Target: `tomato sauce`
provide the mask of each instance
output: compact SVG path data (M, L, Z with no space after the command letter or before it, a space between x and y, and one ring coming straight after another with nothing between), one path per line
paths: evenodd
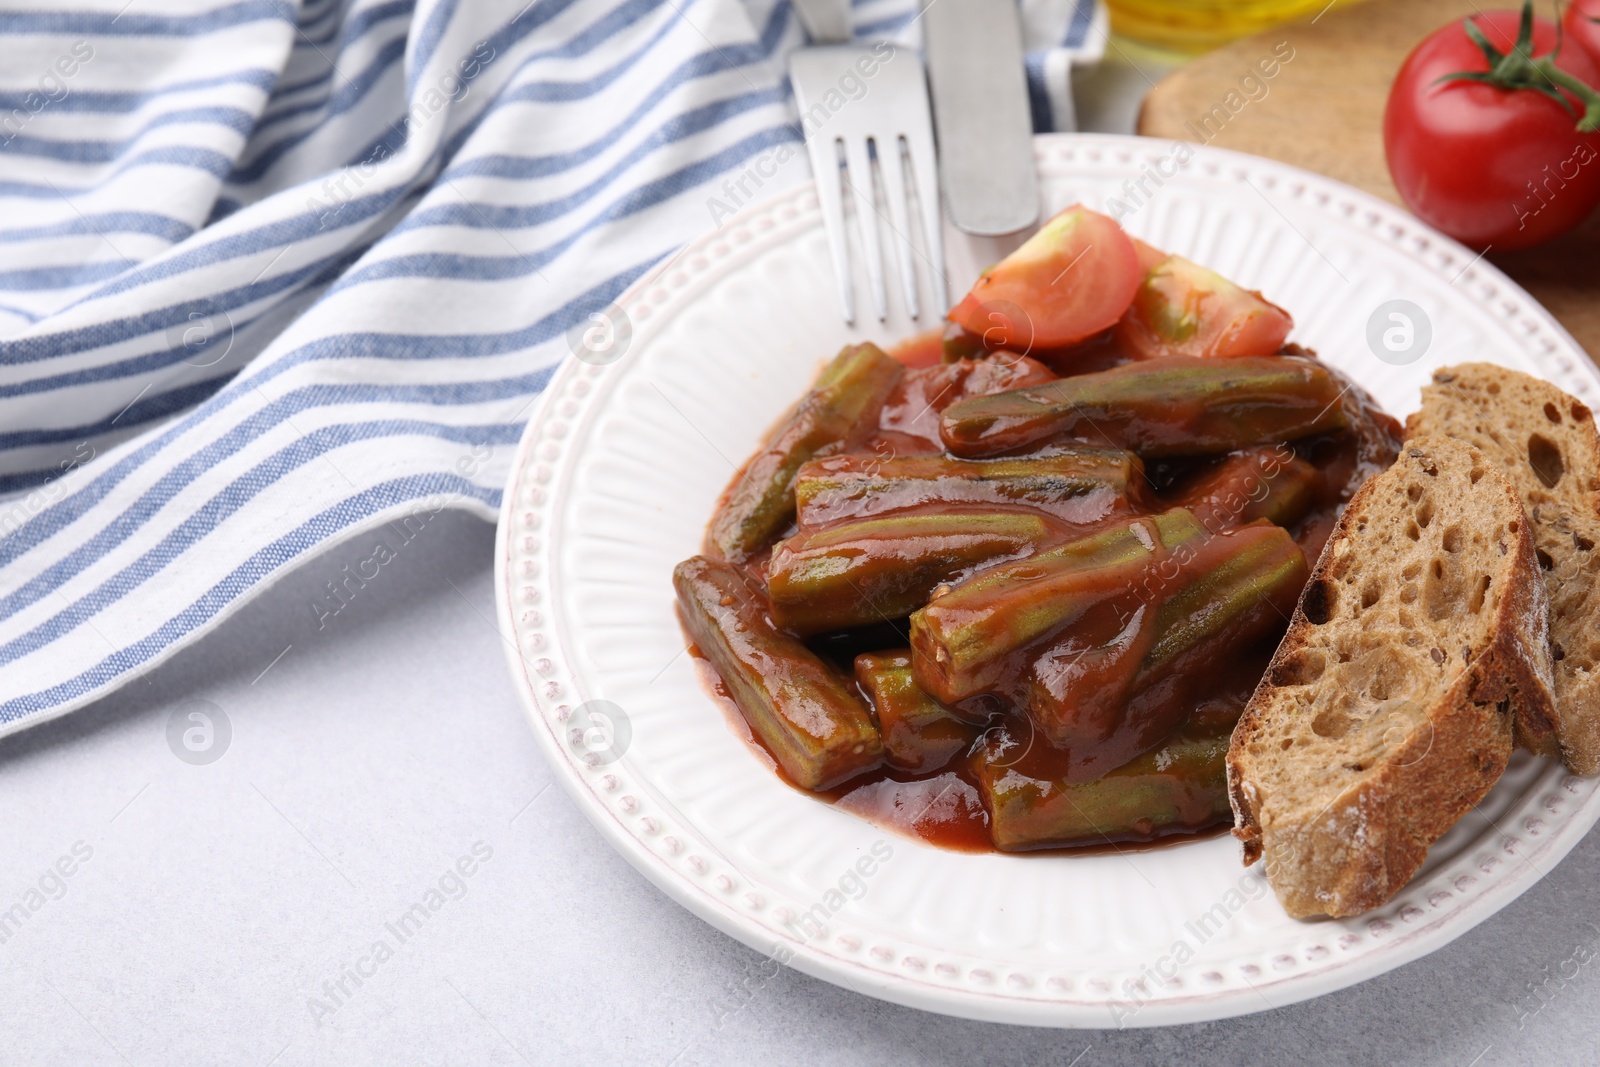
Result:
M769 750L752 731L719 676L698 647L692 643L687 648L703 685L713 696L733 733L786 785L818 801L834 805L896 835L947 850L974 854L999 853L990 836L990 815L984 807L970 753L932 774L913 775L884 766L830 790L805 790L791 782ZM1271 642L1236 660L1219 665L1215 686L1191 703L1190 720L1226 730L1238 718L1271 657ZM1031 855L1120 853L1146 850L1220 835L1231 822L1226 818L1202 812L1173 829L1151 833L1119 835L1076 844L1025 850ZM1027 773L1065 777L1071 772L1072 755L1042 744L1019 762ZM894 644L894 630L886 628L874 641L836 641L834 647L822 646L832 660L847 660L855 646ZM1026 721L1023 716L996 714L973 747Z
M1138 529L1172 508L1189 508L1205 528L1195 543L1162 544L1133 571L1109 565L1063 587L1093 600L1062 635L1023 643L978 693L940 693L919 671L915 680L972 734L972 744L943 767L917 775L884 763L831 788L804 791L891 832L961 853L1125 851L1219 832L1230 820L1218 777L1207 790L1165 789L1161 773L1188 738L1211 744L1212 762L1258 683L1293 610L1308 560L1315 559L1355 486L1380 467L1398 440L1396 425L1353 388L1346 402L1351 428L1228 455L1135 460L1137 476L1117 492L1086 491L1048 509L1007 501L989 490L944 483L920 497L916 485L858 507L843 490L816 504L816 525L791 521L782 539L880 515L1016 511L1046 518L1058 543L1116 529ZM1127 361L1104 334L1044 360L1008 353L942 363L949 336L934 330L899 346L892 355L908 367L881 406L875 427L810 462L818 470L858 476L863 468L905 457L947 457L940 436L940 413L961 399L1017 389ZM1003 795L1028 805L1073 804L1071 789L1109 781L1147 763L1135 785L1154 796L1149 818L1124 819L1118 832L1086 834L1071 844L1028 835L1027 818L997 811ZM1183 602L1181 590L1200 587L1257 543L1270 547L1291 569L1292 583L1205 630L1215 604ZM905 618L809 636L804 643L872 708L870 694L851 677L856 655L914 647ZM691 640L690 653L736 734L784 781L796 785L738 708L711 664ZM1048 539L1030 556L961 573L955 584L1013 567L1016 586L1027 592L1031 561L1050 551ZM739 564L752 583L766 587L774 563L768 547ZM1184 625L1204 630L1164 657L1161 643ZM851 559L898 549L866 539L851 542ZM1001 631L1012 616L1002 587L997 618ZM1093 801L1116 810L1117 796L1088 793ZM1049 444L1026 455L1050 455Z

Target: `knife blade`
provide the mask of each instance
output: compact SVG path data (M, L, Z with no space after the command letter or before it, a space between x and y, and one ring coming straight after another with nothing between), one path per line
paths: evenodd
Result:
M1024 66L1021 23L1015 0L932 0L923 7L926 62L931 93L945 204L953 225L970 234L990 236L1012 233L1032 225L1038 218L1039 194L1032 142L1032 125Z

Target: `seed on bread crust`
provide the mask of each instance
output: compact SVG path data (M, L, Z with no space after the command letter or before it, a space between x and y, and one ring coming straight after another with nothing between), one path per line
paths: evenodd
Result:
M1545 595L1527 518L1512 485L1474 448L1447 438L1421 437L1407 443L1393 467L1369 481L1352 499L1314 570L1287 634L1234 732L1228 759L1229 789L1246 864L1264 858L1267 876L1284 908L1294 917L1354 915L1388 901L1420 867L1430 846L1494 785L1512 750L1513 715L1551 718L1551 668Z

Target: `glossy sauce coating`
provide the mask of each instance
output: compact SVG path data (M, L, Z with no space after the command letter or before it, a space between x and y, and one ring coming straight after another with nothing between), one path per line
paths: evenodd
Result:
M873 426L851 430L848 446L823 447L794 469L795 515L776 541L742 564L755 586L771 585L766 624L798 636L873 713L886 753L878 766L813 794L905 835L960 851L1054 850L1062 833L1073 835L1072 849L1137 845L1209 831L1226 821L1217 752L1258 682L1337 509L1397 443L1397 425L1312 358L1228 359L1245 378L1243 407L1209 402L1221 379L1200 361L1148 361L1189 390L1175 409L1141 387L1117 385L1113 418L1135 428L1092 443L1058 427L995 459L982 449L959 459L944 448L950 408L1002 393L1017 399L1038 391L1050 407L1073 393L1056 371L1096 372L1130 365L1104 335L1037 360L1007 353L946 363L954 343L971 342L954 331L918 338L892 353L908 367L887 392ZM938 644L919 643L919 618L944 619L951 639L983 616L963 607L994 574L992 619L970 639L979 656L999 653L1000 661L963 681L946 683L930 671ZM706 671L737 729L785 781L795 782L760 731L751 731L714 672ZM975 535L1011 529L1006 515L1044 524L1024 548ZM1270 410L1273 389L1287 390L1286 411ZM1233 410L1242 412L1243 433L1228 423Z
M990 836L991 818L984 805L972 759L957 759L944 769L921 774L887 765L829 790L800 790L815 798L835 805L899 835L952 851L981 854L998 852ZM1196 702L1190 719L1225 733L1240 714L1271 657L1272 647L1264 644L1232 663L1221 665L1223 675L1207 698ZM1089 854L1137 850L1224 833L1229 821L1205 810L1192 823L1173 823L1151 833L1104 836L1092 841L1071 845L1026 849L1031 854ZM716 698L732 731L744 741L754 755L786 784L799 789L750 729L713 668L693 644L689 650L701 679ZM1023 773L1046 777L1063 775L1072 756L1042 751L1020 761ZM1002 715L976 738L976 747L1026 728L1022 720Z

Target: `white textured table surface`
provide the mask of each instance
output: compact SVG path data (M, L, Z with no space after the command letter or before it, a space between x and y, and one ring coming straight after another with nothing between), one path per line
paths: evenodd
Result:
M1435 955L1341 994L1243 1019L1163 1030L1083 1032L1033 1030L964 1022L879 1003L772 965L674 906L617 857L549 779L506 676L492 619L491 529L472 518L441 516L319 631L311 602L367 551L359 540L311 564L148 681L84 712L0 743L0 909L44 884L44 903L0 944L0 1062L7 1064L608 1064L1151 1064L1519 1064L1595 1061L1600 1039L1600 941L1600 840L1593 836L1512 907ZM233 726L226 754L207 766L180 762L166 740L170 715L191 700L211 701ZM43 877L76 848L71 877ZM405 928L398 921L417 903L437 907ZM474 873L450 877L463 856Z

